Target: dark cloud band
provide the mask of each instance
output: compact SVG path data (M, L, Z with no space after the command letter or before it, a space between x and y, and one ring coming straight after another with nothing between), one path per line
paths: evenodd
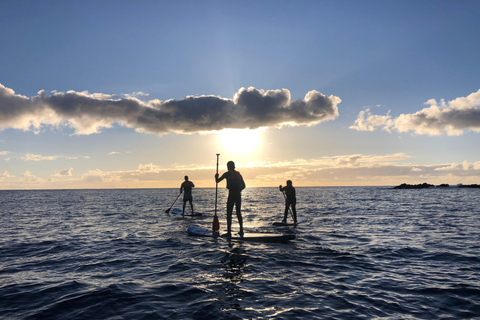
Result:
M304 99L292 101L288 89L263 91L253 88L241 88L232 99L223 98L215 96L191 96L178 100L152 100L145 102L133 97L119 99L110 95L71 91L65 92L54 92L48 95L42 90L35 96L30 98L18 95L12 90L0 85L0 128L5 129L10 128L39 131L45 125L59 126L64 125L72 127L78 135L96 133L102 128L107 128L116 123L144 132L162 134L170 132L191 133L220 130L228 128L240 128L277 127L285 125L314 125L324 121L335 119L338 115L338 105L342 100L335 96L327 96L317 91L309 91Z

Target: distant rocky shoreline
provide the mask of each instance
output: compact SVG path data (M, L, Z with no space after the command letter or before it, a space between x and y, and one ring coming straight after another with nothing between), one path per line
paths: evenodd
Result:
M448 184L441 184L437 186L431 184L427 184L427 183L413 185L411 184L402 183L401 185L397 186L396 186L392 189L421 189L434 187L438 187L442 188L442 187L446 188L451 186ZM480 185L476 184L467 185L459 184L457 185L451 187L453 187L464 188L480 188Z

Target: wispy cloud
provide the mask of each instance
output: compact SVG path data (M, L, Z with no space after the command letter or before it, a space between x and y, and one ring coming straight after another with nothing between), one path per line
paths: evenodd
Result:
M2 172L4 173L0 173L0 181L4 181L2 180L6 178L12 178L16 176L11 175L6 171Z
M22 174L21 175L21 181L29 183L34 183L45 182L45 180L32 174L31 172L27 170Z
M480 182L480 162L442 163L431 165L424 165L413 163L412 157L404 153L379 155L357 154L306 159L297 159L293 161L237 163L237 169L242 173L248 186L276 186L283 183L288 179L292 180L296 186L329 186L336 185L341 186L364 185L398 185L402 183L409 183L416 184L426 182L434 184L448 183L453 184L461 183L468 184ZM3 188L109 188L166 187L179 186L183 180L184 175L188 175L197 187L215 187L213 176L216 168L213 164L209 166L178 166L164 167L151 163L139 165L132 170L112 171L106 171L98 169L87 171L74 176L71 168L57 171L50 177L37 177L28 171L16 177L5 172L0 175Z
M75 156L55 155L40 155L28 153L21 157L19 158L25 161L37 161L35 162L42 161L52 161L60 159L74 160L83 159L88 159L91 157L87 156Z
M52 161L57 159L59 157L57 156L45 156L33 154L26 154L25 156L21 158L22 160L29 161Z
M66 92L53 92L49 95L43 90L36 96L30 98L17 94L11 89L0 84L0 129L11 128L39 132L43 126L68 126L74 128L76 134L87 134L98 133L101 128L110 128L115 123L128 127L134 128L138 131L157 134L164 134L170 132L191 133L220 130L227 128L240 128L279 127L285 125L314 125L324 121L335 119L339 115L338 108L341 98L332 95L328 96L316 91L309 91L302 100L291 100L290 90L284 89L263 91L252 87L239 89L232 99L210 96L189 96L179 100L151 100L143 102L133 96L121 97L106 94L70 91ZM136 96L146 96L142 93Z
M401 114L396 118L392 118L389 112L384 116L376 115L372 114L369 109L360 112L355 123L349 128L361 131L373 131L378 128L389 131L395 130L399 132L405 132L412 131L417 134L438 135L446 134L451 136L463 134L467 130L480 132L480 90L465 97L460 97L446 103L443 99L438 102L432 98L424 104L431 106L412 114Z

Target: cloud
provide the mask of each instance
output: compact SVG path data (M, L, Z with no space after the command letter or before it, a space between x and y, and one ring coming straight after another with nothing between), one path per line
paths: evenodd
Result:
M467 171L472 169L474 170L478 170L478 162L471 164L466 161L465 160L462 164L454 163L451 164L447 166L442 166L434 169L437 171L455 171L462 170Z
M21 179L23 182L32 183L44 182L45 181L41 178L37 177L36 176L31 174L28 170L21 174Z
M246 165L249 167L262 167L267 169L270 167L289 167L293 170L296 170L316 168L336 168L359 167L374 167L390 165L412 157L404 153L394 153L396 154L382 155L364 155L360 154L344 155L317 158L313 159L298 159L294 161L287 162L267 163L254 162Z
M140 132L163 134L171 132L182 133L191 133L220 130L228 128L239 128L280 127L286 125L314 125L324 121L335 119L339 115L338 106L342 99L333 95L327 96L317 91L309 91L303 100L292 100L288 89L261 91L252 87L239 89L232 100L215 96L191 96L178 100L161 101L156 99L143 102L132 95L121 98L108 94L69 91L65 92L52 92L48 95L42 90L35 96L30 98L20 95L0 84L0 129L10 128L33 131L37 133L45 126L67 126L73 128L76 134L87 134L98 133L101 128L110 128L115 123L135 129Z
M292 180L295 186L374 186L387 185L392 186L404 183L416 184L425 182L437 185L444 183L454 185L458 183L469 184L480 183L480 162L443 163L430 165L425 165L405 162L412 159L409 155L402 153L380 155L372 154L356 154L305 159L297 159L293 161L237 163L237 168L245 178L248 186L263 186L267 187L278 186L288 179ZM194 165L186 166L174 165L170 167L162 167L152 163L138 165L130 170L114 171L91 170L74 176L71 169L60 170L54 175L65 174L62 178L54 179L50 177L36 177L28 171L16 177L6 172L0 173L1 189L18 189L41 188L57 189L74 188L145 188L174 187L179 186L183 179L184 175L188 175L197 187L215 187L213 176L215 169L214 164L198 166ZM223 192L225 184L219 185Z
M375 115L371 115L369 107L365 110L361 110L356 120L354 125L350 126L350 129L354 129L358 131L375 131L376 127L383 126L384 130L390 131L390 127L392 126L392 121L388 112L386 116Z
M65 169L57 171L56 172L53 176L72 176L72 174L73 168L68 168L70 169Z
M29 161L45 161L43 160L51 161L55 160L59 157L55 156L46 156L31 154L26 154L25 156L21 158L22 160Z
M401 132L405 132L412 131L417 134L438 135L446 134L451 136L460 135L468 130L480 132L480 89L476 92L472 93L466 97L460 97L446 103L443 99L438 102L433 99L428 100L425 104L431 106L412 114L401 114L396 118L392 119L388 112L386 116L372 115L369 108L360 112L355 123L349 128L361 131L373 131L378 128L389 131L394 130Z
M12 178L16 176L11 175L6 171L2 172L4 173L0 173L0 181L2 181L6 178Z
M0 151L0 155L6 155L10 153L9 151Z

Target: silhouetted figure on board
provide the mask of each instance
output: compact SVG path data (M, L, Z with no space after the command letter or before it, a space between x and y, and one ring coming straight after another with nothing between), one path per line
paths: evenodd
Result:
M183 205L183 210L182 215L186 214L185 213L185 208L187 200L190 203L192 216L194 214L193 203L192 188L194 188L195 187L192 181L189 181L188 175L184 177L185 181L181 184L180 191L180 195L184 190Z
M236 209L236 213L238 220L240 228L239 235L243 236L244 232L243 227L243 219L241 213L241 192L246 186L242 176L239 172L235 170L235 165L233 161L229 161L227 164L228 171L224 173L220 178L218 174L215 174L215 178L217 183L224 179L228 180L226 186L229 191L227 203L227 236L231 236L232 214L234 204Z
M284 192L285 202L284 218L283 218L282 222L286 224L289 208L291 207L293 214L294 225L295 224L297 224L296 203L296 196L295 189L292 184L292 180L288 180L286 181L287 185L285 187L279 186L280 191Z

